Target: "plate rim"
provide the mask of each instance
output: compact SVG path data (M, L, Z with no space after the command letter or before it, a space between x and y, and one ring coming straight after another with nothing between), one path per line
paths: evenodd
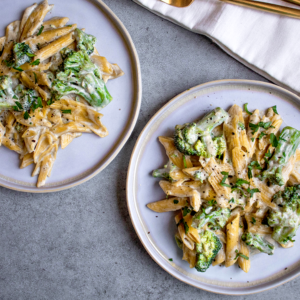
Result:
M172 272L159 261L151 252L147 247L143 240L142 235L134 221L130 203L130 181L134 175L130 176L131 170L135 171L134 170L133 162L136 158L134 157L143 135L146 130L150 124L167 106L172 105L176 100L192 90L205 88L206 86L230 83L238 83L251 84L274 88L297 99L300 104L300 97L294 93L286 89L272 83L261 81L256 80L238 79L223 79L221 80L216 80L203 83L192 87L180 93L171 99L156 112L146 124L140 133L133 148L128 167L126 182L126 200L130 218L135 231L139 239L143 246L146 251L150 256L161 268L172 276L184 283L185 283L198 289L217 294L225 295L238 296L257 294L258 293L267 291L280 286L300 276L300 269L296 274L291 277L269 286L264 288L258 285L254 291L244 292L240 292L232 293L224 291L217 291L206 288L202 286L196 285L182 277Z
M126 44L126 48L130 51L128 51L133 63L131 66L133 73L133 85L134 87L133 92L133 96L136 100L136 103L132 110L134 112L132 119L127 123L129 124L128 129L117 145L116 149L110 154L108 159L104 162L102 166L93 171L88 175L79 180L75 180L75 182L66 183L65 185L54 188L49 187L44 189L39 189L35 186L31 191L25 188L21 188L13 186L10 186L0 182L0 186L8 189L26 193L49 193L56 192L69 189L86 182L94 177L106 168L115 158L123 148L130 136L136 124L140 111L142 99L142 80L140 63L138 54L130 34L123 23L111 9L101 0L92 0L92 2L96 2L97 7L99 5L98 9L102 10L106 16L110 19L115 26L117 30L121 35L123 40Z

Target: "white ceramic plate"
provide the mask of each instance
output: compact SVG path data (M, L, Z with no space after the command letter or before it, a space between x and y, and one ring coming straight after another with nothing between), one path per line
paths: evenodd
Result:
M122 77L109 81L107 86L114 100L100 112L105 115L101 120L108 130L110 135L102 139L93 134L85 134L74 140L65 150L59 149L52 173L43 188L36 188L37 177L31 177L33 165L21 170L19 166L19 159L16 153L0 146L0 185L8 188L26 192L51 192L66 189L82 183L96 175L109 164L122 148L133 130L138 116L141 102L141 76L138 56L130 36L121 22L114 14L102 1L74 0L49 0L49 4L55 4L54 9L46 16L46 20L55 16L67 16L70 20L68 24L77 23L79 28L85 28L86 32L97 37L96 49L112 63L117 63L126 74ZM21 18L23 10L32 4L33 0L1 0L0 21L0 26L3 36L8 23Z
M158 141L158 136L173 136L175 124L182 124L199 118L209 111L218 106L227 109L234 104L242 105L247 102L249 110L264 109L275 105L286 123L300 130L300 99L295 95L277 86L263 82L242 80L225 80L212 82L197 86L177 96L160 109L148 123L140 135L133 151L129 167L127 181L127 200L132 222L139 237L144 246L153 259L165 270L175 277L184 282L199 288L216 293L238 295L244 295L263 291L277 286L286 282L300 274L300 237L296 238L295 246L289 249L277 248L273 256L268 256L264 254L257 254L251 258L251 268L248 274L244 273L237 265L229 268L222 266L210 267L206 273L199 273L194 269L190 269L188 263L182 260L182 251L175 245L174 236L176 229L174 218L175 213L156 213L147 208L145 204L163 199L165 195L158 183L159 179L154 178L150 175L154 169L162 167L167 161L167 157L163 148ZM173 262L169 262L169 258L173 258Z

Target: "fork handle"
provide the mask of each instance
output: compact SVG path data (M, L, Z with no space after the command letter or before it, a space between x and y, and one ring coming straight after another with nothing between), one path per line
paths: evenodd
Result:
M266 11L285 15L297 18L300 18L300 10L283 6L263 2L247 0L220 0L220 1L238 5L254 8ZM295 1L299 1L297 0L290 0L290 2Z

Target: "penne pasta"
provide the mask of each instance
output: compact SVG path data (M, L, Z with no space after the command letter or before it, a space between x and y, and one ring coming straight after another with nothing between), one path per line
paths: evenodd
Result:
M225 267L229 267L235 263L237 259L237 255L236 250L238 251L239 228L240 216L240 214L237 214L233 220L226 225L226 234L227 238L226 247L226 254Z
M241 269L246 273L248 273L250 269L250 265L249 252L248 246L242 241L240 241L240 246L239 253L240 253L244 256L239 256L238 261L238 263Z
M41 47L46 44L50 43L67 34L71 32L76 28L77 28L77 24L72 24L74 25L59 28L45 31L40 34L40 35L29 38L23 41L27 44L28 44L33 51L37 51L38 50L38 46Z
M156 212L162 212L175 211L179 210L189 204L188 199L187 197L180 198L178 197L173 197L166 199L162 200L147 204L147 207Z
M25 39L34 34L39 28L42 24L43 20L48 12L53 8L53 5L48 5L48 0L44 0L43 2L36 6L29 16L28 17L23 27L23 29L21 33L20 40L21 42Z

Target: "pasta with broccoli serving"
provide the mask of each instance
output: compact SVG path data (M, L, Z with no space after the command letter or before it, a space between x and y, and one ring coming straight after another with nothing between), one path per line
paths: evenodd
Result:
M203 273L211 266L223 264L228 268L236 263L246 274L250 269L250 255L261 253L272 255L277 245L286 248L292 247L297 230L300 224L300 175L299 171L300 157L300 131L287 126L280 130L283 121L275 105L263 112L256 109L251 113L245 103L244 109L234 104L227 112L219 106L198 121L175 126L174 138L160 136L159 141L164 147L169 160L163 169L153 170L153 177L162 178L158 183L166 195L166 199L147 204L147 207L156 212L166 212L175 211L175 221L177 228L174 240L183 253L182 259L187 261L191 267Z
M108 131L101 121L102 115L99 111L111 102L112 98L106 86L107 81L118 77L124 74L118 65L109 63L106 58L100 55L95 47L96 37L86 33L84 29L77 28L77 24L67 25L69 19L65 17L57 17L44 21L47 14L54 7L46 0L25 9L21 20L14 21L7 26L5 36L0 38L0 144L19 154L21 161L20 169L35 164L32 176L38 176L37 187L45 185L46 179L50 176L57 153L59 144L63 150L76 138L85 133L93 133L101 137L108 136Z

